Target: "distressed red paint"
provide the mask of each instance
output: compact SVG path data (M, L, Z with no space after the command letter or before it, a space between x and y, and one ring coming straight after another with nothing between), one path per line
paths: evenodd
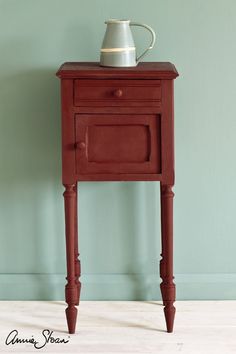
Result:
M173 194L172 189L174 182L174 126L173 83L178 74L173 64L169 63L153 62L140 63L137 67L127 68L110 68L100 67L98 63L64 63L56 74L61 80L62 124L62 181L65 188L64 196L65 208L67 272L66 301L68 305L66 311L69 333L75 333L77 311L76 307L79 303L81 285L79 279L81 273L78 248L77 201L77 182L82 181L160 181L161 191L161 204L162 258L160 262L161 290L168 333L173 331L175 308L173 304L175 300L175 286L173 282Z

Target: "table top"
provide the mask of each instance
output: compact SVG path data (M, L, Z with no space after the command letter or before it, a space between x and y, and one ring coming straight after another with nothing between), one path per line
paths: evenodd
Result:
M141 62L135 67L104 67L100 66L98 62L66 62L61 66L56 74L59 77L63 79L70 78L129 78L146 79L144 78L153 79L175 79L179 75L175 67L172 63L168 62Z

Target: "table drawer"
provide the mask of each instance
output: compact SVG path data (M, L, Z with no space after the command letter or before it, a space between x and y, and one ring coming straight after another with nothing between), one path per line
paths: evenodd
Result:
M121 106L125 107L136 106L159 106L161 99L161 80L100 80L79 79L74 81L74 106L81 106L99 107L104 106Z

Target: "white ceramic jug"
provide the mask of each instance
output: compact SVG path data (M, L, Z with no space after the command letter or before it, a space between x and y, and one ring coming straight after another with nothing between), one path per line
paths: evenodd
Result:
M136 66L140 60L140 59L144 57L149 50L153 48L155 41L156 37L155 33L151 27L145 24L134 22L129 21L131 20L123 20L112 19L105 21L107 27L103 41L100 56L100 66L121 67L129 67ZM130 26L140 26L145 28L151 33L152 37L151 42L149 46L140 56L136 57L136 50Z

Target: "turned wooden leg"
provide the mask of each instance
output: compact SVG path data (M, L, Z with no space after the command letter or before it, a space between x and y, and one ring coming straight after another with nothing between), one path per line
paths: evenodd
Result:
M175 308L173 304L175 300L175 285L173 281L174 277L173 276L173 200L174 194L172 190L172 186L168 185L161 184L161 229L162 237L161 235L162 245L162 252L161 254L162 258L160 262L160 275L162 279L162 282L160 286L163 301L165 318L166 320L167 332L172 332L173 328L175 313Z
M76 197L75 204L75 219L74 223L75 231L75 251L74 249L75 255L75 274L77 286L77 300L76 305L79 305L80 297L81 284L79 280L81 274L81 270L80 261L78 258L79 257L78 244L78 187L76 182L74 189L76 194L75 199Z
M76 322L77 314L77 309L75 306L77 302L78 293L75 272L75 227L74 223L75 219L76 199L75 184L64 184L65 190L64 194L65 216L65 222L66 244L67 272L67 283L65 289L65 295L68 306L66 310L66 313L68 328L70 334L75 333Z

